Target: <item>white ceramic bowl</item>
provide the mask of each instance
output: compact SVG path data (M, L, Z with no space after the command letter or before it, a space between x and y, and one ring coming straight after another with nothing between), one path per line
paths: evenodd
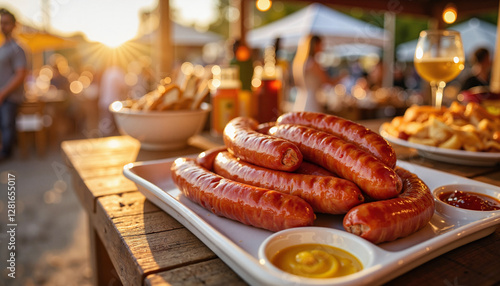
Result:
M115 102L110 105L109 109L114 115L115 120L120 133L124 135L128 135L140 141L142 149L151 150L173 150L183 148L187 146L189 138L199 133L202 129L206 121L212 107L208 104L204 102L199 110L156 111L138 111L123 107L122 102Z
M500 210L486 211L479 211L466 209L452 206L440 200L439 197L442 193L451 192L457 190L467 192L471 192L486 195L500 200L500 189L493 186L487 187L479 185L459 184L450 184L441 186L433 190L433 194L436 204L436 211L444 216L460 220L469 221L473 221L492 216L498 215L500 214Z
M294 275L286 272L278 268L271 263L272 257L279 251L288 247L301 244L323 244L332 246L343 250L355 256L362 264L364 269L371 267L378 252L375 246L363 238L341 230L324 227L298 227L277 232L268 237L260 246L258 251L259 263L265 267L285 281L303 282L301 283L312 284L319 283L326 284L330 283L334 284L352 281L353 282L360 276L362 271L350 275L333 278L307 278Z

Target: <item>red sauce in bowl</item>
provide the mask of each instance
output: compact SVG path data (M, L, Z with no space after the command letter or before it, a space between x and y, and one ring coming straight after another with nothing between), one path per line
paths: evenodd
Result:
M441 193L438 197L441 201L453 206L465 209L480 211L487 211L500 210L500 202L499 200L489 196L477 193L460 191L457 190L455 191Z

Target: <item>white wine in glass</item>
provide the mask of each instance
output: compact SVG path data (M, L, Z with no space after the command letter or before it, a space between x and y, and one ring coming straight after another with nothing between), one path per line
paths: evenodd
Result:
M447 83L456 78L464 68L464 63L465 59L461 37L459 31L445 30L426 30L420 32L414 58L414 64L417 72L422 78L430 83L432 95L432 103L435 107L440 108L442 103L443 91Z

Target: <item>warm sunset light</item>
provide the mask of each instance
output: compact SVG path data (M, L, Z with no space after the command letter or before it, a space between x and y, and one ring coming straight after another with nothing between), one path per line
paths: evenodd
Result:
M147 51L147 46L140 44L131 42L127 42L116 48L112 48L102 43L95 43L82 51L82 56L86 58L90 64L96 67L103 67L112 65L116 65L120 66L124 68L128 66L129 63L134 61Z
M133 38L133 36L127 35L128 33L107 34L107 32L103 30L102 34L99 32L95 34L87 34L87 36L89 40L99 42L111 48L116 48L120 46L127 41ZM126 32L125 30L121 30L119 31Z

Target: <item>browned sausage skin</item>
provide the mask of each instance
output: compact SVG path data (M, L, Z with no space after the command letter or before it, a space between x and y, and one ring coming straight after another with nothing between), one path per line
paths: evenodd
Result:
M269 129L276 125L276 122L272 121L274 122L268 122L262 123L258 125L255 131L256 131L263 134L268 134Z
M430 221L434 213L434 199L427 185L416 175L400 167L396 167L397 174L402 178L403 184L403 193L396 198L388 200L378 201L367 203L357 206L352 209L345 215L343 223L344 228L349 232L356 234L374 243L379 243L393 240L410 235L423 227Z
M173 181L184 194L189 199L217 215L238 221L245 224L274 231L295 227L313 225L315 215L311 206L299 197L240 183L226 179L198 165L194 159L180 158L172 163L171 172Z
M223 133L223 139L228 151L237 157L253 164L272 169L293 172L299 167L302 161L303 157L296 145L286 140L281 139L268 135L262 134L256 131L259 122L251 118L241 117L237 117L229 122L226 126Z
M279 125L272 128L269 132L273 135L290 141L296 144L299 148L304 157L304 159L317 164L335 173L341 177L349 180L357 184L360 189L373 199L386 199L396 197L400 192L402 188L401 178L395 173L394 169L390 168L370 154L360 149L356 146L326 132L304 126L294 125Z
M196 160L197 164L208 170L212 171L213 169L213 163L215 159L215 158L219 152L225 151L228 149L224 146L219 146L221 147L215 147L202 152L197 156Z
M364 201L364 197L358 187L350 181L336 177L308 175L272 170L251 164L237 158L227 152L221 152L217 156L214 162L214 172L226 178L247 184L268 189L273 189L280 192L298 196L302 198L312 206L315 211L323 213L338 214L345 214L348 210Z
M347 141L370 153L391 168L394 168L397 160L395 152L391 145L381 136L377 133L355 122L332 115L310 112L290 112L282 115L277 119L277 124L296 124L314 128L326 132L330 133Z
M325 176L329 176L338 177L336 174L316 164L302 160L304 161L302 163L296 171L295 169L295 173L307 175Z

